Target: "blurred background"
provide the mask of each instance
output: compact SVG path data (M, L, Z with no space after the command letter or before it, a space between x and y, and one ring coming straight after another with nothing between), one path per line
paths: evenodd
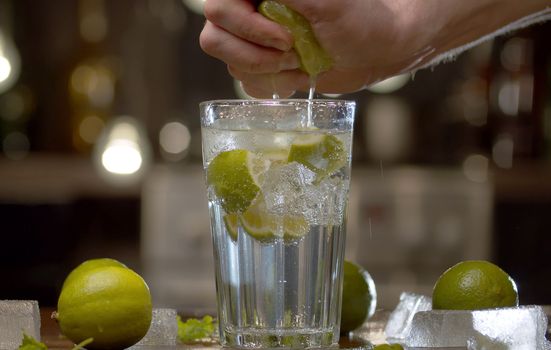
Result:
M190 314L213 310L215 306L211 242L202 167L198 104L203 100L245 97L222 63L205 55L198 46L198 36L204 22L201 12L202 0L58 0L54 1L0 0L0 299L37 299L42 306L55 306L62 281L68 272L83 260L96 257L115 257L141 273L150 285L156 306L172 306ZM358 102L346 257L363 265L372 274L378 289L380 308L393 308L402 290L429 294L437 277L448 267L464 259L488 259L497 263L517 280L522 304L551 304L551 27L549 22L501 37L467 52L451 63L385 81L367 90L338 97Z

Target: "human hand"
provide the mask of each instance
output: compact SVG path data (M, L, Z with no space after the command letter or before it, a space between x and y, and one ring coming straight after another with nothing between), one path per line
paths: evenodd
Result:
M533 0L529 2L520 2L516 0L466 0L459 2L445 2L435 0L279 0L303 15L309 21L320 44L333 59L334 64L331 70L319 75L316 86L318 92L342 93L355 91L373 82L423 66L442 53L473 41L498 29L506 24L549 6L551 0ZM284 28L262 17L248 0L207 0L205 4L206 24L200 37L200 43L203 50L227 63L230 74L242 83L246 92L255 97L271 97L275 91L282 97L291 95L295 90L307 91L309 85L308 76L299 70L299 62L295 52L291 48L293 39Z
M360 89L367 83L379 80L395 73L407 65L406 63L392 62L393 50L403 52L404 48L399 37L402 18L398 16L399 7L387 5L383 0L280 0L284 3L304 15L311 24L319 42L334 60L333 69L318 76L317 92L348 92ZM288 96L296 90L307 90L309 86L309 77L299 69L299 60L292 48L292 37L285 29L260 15L248 0L207 0L205 4L205 14L207 21L200 38L201 47L208 53L227 63L230 74L236 79L241 81L246 92L257 97L270 97L275 91L281 96ZM412 0L401 0L406 4ZM372 25L366 25L370 20Z

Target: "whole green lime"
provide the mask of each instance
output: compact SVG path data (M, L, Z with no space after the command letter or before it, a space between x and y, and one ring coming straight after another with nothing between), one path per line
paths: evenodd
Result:
M361 326L368 318L372 316L375 311L377 299L375 285L373 280L367 271L360 266L345 260L344 265L342 305L341 318L341 333L349 332Z
M145 336L150 326L152 315L152 305L150 291L145 281L135 272L128 268L114 265L102 265L95 268L83 270L73 275L69 283L65 283L58 300L57 311L55 315L63 335L75 343L79 343L88 338L93 338L92 342L85 348L106 350L113 349L122 349L132 346Z
M62 289L66 284L70 283L73 279L82 274L86 274L89 270L90 271L99 267L108 266L117 266L121 267L126 268L126 265L114 259L110 258L99 258L87 260L83 262L71 271L64 281Z
M472 310L518 306L518 294L516 284L512 278L504 271L496 265L487 261L464 261L457 264L445 271L438 279L433 289L432 299L433 309L464 310Z

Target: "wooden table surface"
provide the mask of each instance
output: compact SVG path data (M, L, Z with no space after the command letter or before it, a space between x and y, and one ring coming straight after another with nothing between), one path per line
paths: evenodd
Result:
M384 327L389 314L388 312L381 311L377 311L373 317L351 337L341 337L338 347L342 349L357 350L369 343L364 339L368 339L376 344L385 342ZM73 343L62 336L59 328L55 320L51 319L51 314L54 310L50 308L41 309L41 341L45 343L49 350L67 350L73 348ZM138 350L176 350L189 349L206 350L210 349L214 350L218 350L222 347L215 342L210 344L180 344L176 346L141 346ZM548 305L546 312L549 318L551 309ZM443 350L465 349L467 348L446 348ZM432 348L429 350L437 350L442 348ZM415 350L412 347L408 350Z
M46 344L49 350L67 350L73 348L74 344L61 335L59 327L55 320L51 319L51 315L54 310L51 308L44 308L40 310L41 316L41 341ZM214 343L209 344L180 344L176 346L142 346L138 348L141 350L166 350L199 349L203 350L212 349L216 350L221 348L220 344ZM356 339L350 339L346 337L342 337L340 343L340 348L357 348L367 343Z

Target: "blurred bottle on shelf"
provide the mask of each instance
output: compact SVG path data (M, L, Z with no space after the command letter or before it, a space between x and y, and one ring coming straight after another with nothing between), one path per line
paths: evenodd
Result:
M545 155L547 161L551 163L551 54L548 53L546 60L546 79L545 100L544 115L543 128Z
M546 110L549 105L551 82L549 75L551 57L548 45L548 38L551 33L551 26L547 24L539 27L527 29L512 36L502 38L496 41L489 80L490 134L493 161L500 168L511 168L517 160L522 163L537 163L544 159L547 153L545 144L549 142L548 119Z
M71 109L71 127L73 147L79 152L86 153L90 151L113 113L116 90L117 74L116 59L108 55L105 40L109 32L109 24L104 0L80 0L78 4L78 22L81 44L76 59L76 63L72 66L68 81L69 96Z

